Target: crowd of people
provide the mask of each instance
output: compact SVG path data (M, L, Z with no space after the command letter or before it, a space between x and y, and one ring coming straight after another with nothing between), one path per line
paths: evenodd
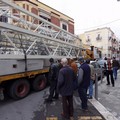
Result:
M88 111L88 103L87 105L88 99L92 99L93 95L93 82L96 78L94 66L93 67L90 63L90 61L88 58L86 61L81 57L78 59L72 59L62 58L62 59L55 62L53 58L52 58L48 61L50 61L49 78L48 76L50 84L49 95L47 99L45 99L45 102L52 102L54 98L55 99L59 99L59 96L61 96L62 100L62 108L63 110L61 114L62 117L69 120L73 120L74 109L73 104L73 99L74 91L77 90L81 101L81 109L85 111ZM112 61L112 63L110 59L107 59L107 61L104 65L106 70L107 85L110 85L109 76L110 74L111 78L111 81L113 88L115 84L114 79L117 79L117 70L119 69L119 65L116 61L114 57ZM75 61L77 60L79 64L79 68Z

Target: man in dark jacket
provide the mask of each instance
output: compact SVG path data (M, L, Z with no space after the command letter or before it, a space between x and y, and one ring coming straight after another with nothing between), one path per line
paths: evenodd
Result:
M87 99L87 91L90 84L90 68L89 66L86 62L85 63L83 58L79 58L80 66L81 64L78 74L78 85L79 83L78 91L81 101L81 106L82 110L88 111L86 110L88 110Z
M51 65L50 64L49 74L48 78L49 77L50 86L49 93L50 93L48 98L44 100L46 101L44 102L52 102L53 97L54 99L58 99L57 85L58 76L59 70L59 65L56 63L54 63L54 59L52 58L50 58L49 61Z
M113 74L116 81L117 79L117 70L118 70L120 66L118 61L117 61L115 57L113 57L112 65L113 69Z
M57 87L59 93L60 93L62 97L63 113L61 114L64 118L71 119L73 116L73 93L74 89L73 86L73 82L76 78L75 74L73 70L70 66L66 65L68 64L68 62L66 58L63 58L61 61L61 63L63 66L60 70L58 78L58 82Z

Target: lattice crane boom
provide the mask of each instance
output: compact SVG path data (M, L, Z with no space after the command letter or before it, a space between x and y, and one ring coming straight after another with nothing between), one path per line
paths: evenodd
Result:
M48 58L52 57L56 58L69 57L79 57L82 49L82 45L77 45L76 42L81 40L76 36L68 32L38 16L34 14L7 0L0 0L0 16L3 16L4 19L7 18L8 22L2 21L0 23L0 53L1 59L4 58L8 59L11 58L24 58L25 53L26 54L28 59L29 58L33 59L36 58ZM23 13L25 15L31 16L32 22L30 22L26 20L22 17ZM17 12L12 12L13 10ZM39 21L41 22L39 25Z

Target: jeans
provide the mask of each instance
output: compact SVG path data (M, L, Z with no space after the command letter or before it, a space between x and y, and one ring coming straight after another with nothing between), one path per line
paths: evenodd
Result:
M113 74L116 81L117 78L117 73L118 67L113 67Z
M89 96L92 97L93 95L93 80L91 78L90 82L89 91Z

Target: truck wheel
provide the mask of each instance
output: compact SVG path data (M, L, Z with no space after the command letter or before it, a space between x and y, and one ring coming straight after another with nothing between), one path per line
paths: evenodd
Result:
M33 81L32 86L35 91L39 91L44 89L46 86L47 80L45 76L44 75L40 75L36 77Z
M19 99L23 98L27 96L30 90L30 85L28 81L24 79L20 80L16 80L11 86L10 89L9 93L10 91L10 96L14 99Z

